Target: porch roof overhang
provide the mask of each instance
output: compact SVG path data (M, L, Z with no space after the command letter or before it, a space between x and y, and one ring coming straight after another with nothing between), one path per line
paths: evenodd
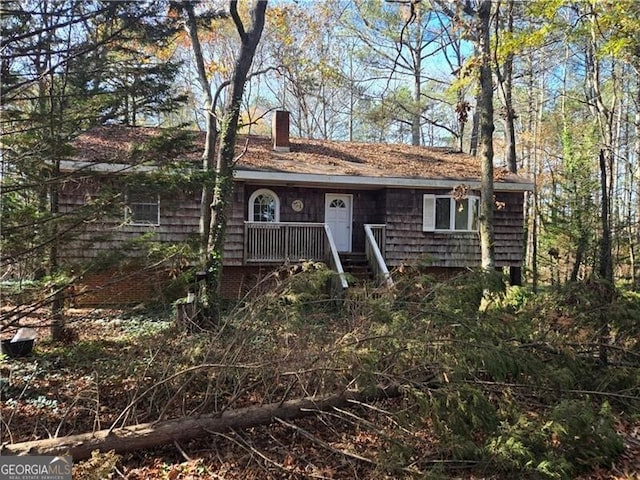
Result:
M366 189L395 188L437 188L450 189L464 183L471 189L480 189L481 183L479 179L461 178L426 178L404 177L386 177L351 175L339 175L311 174L271 171L245 170L238 169L234 173L234 180L265 185L299 185L311 187L334 187ZM532 191L534 184L520 177L513 181L494 181L494 191Z

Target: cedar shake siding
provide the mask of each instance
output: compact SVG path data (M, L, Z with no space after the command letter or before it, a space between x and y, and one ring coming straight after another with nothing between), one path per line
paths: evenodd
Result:
M450 191L402 189L391 189L387 191L386 208L386 260L388 268L394 268L404 264L414 264L421 260L434 267L462 268L479 266L481 258L478 232L422 232L423 194L448 194ZM496 266L521 266L523 251L523 193L496 192L496 203L501 207L494 210Z
M247 210L245 196L245 185L241 183L235 183L232 195L233 199L231 203L226 230L226 236L223 251L223 266L240 266L244 265L244 222L247 216Z
M159 193L160 225L132 225L125 223L124 205L115 205L97 218L89 219L73 230L71 239L61 245L61 259L70 264L80 264L95 259L99 254L114 253L123 250L135 240L145 236L151 241L176 243L195 240L199 229L199 194L180 191L167 194ZM114 182L114 178L80 177L69 180L63 185L59 198L61 214L79 213L109 183Z
M250 196L257 190L267 187L280 198L280 222L324 223L326 193L343 193L353 195L353 251L364 251L364 224L386 224L386 261L390 268L423 260L435 267L467 267L480 265L480 248L478 234L474 232L422 232L423 194L448 194L449 190L390 189L380 190L355 190L253 185L237 182L234 188L222 262L226 266L244 266L244 224L248 217L248 204ZM63 251L64 259L75 264L93 259L100 253L116 251L142 235L150 235L151 240L162 242L194 241L199 231L199 194L160 195L160 226L135 226L124 223L124 213L120 207L110 216L86 224ZM523 254L523 192L497 192L494 222L497 266L521 266ZM62 212L70 212L83 206L85 200L97 191L98 185L90 180L67 182L60 197ZM295 212L290 204L300 198L304 203L303 211Z

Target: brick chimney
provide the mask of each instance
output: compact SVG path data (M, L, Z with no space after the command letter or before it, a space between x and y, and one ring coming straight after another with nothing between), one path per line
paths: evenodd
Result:
M289 124L289 111L276 110L272 118L272 127L273 149L277 152L290 152Z

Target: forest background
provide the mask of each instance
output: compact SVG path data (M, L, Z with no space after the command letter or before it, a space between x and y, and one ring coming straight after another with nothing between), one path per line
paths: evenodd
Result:
M638 317L634 301L640 279L637 247L640 240L640 4L634 1L454 2L438 1L325 1L309 2L270 2L242 83L237 131L266 134L271 110L290 110L294 137L443 146L476 154L482 150L483 89L479 72L488 67L491 71L493 164L530 176L536 186L525 202L526 259L523 267L524 289L501 294L501 301L515 294L520 306L544 295L566 295L570 306L586 310L568 315L553 313L553 331L558 320L586 321L588 326L571 323L571 354L586 359L592 352L603 365L637 359L633 338ZM58 248L82 222L93 221L122 200L106 193L72 216L59 213L56 197L65 178L59 163L69 155L72 141L93 126L109 123L204 129L223 134L238 68L239 47L256 26L255 5L220 2L116 2L51 0L42 2L6 1L0 7L2 25L1 62L2 88L2 152L1 233L3 298L8 299L2 318L7 331L43 308L49 308L53 338L64 338L67 317L63 293L75 279L59 262ZM149 263L174 262L194 254L177 248L154 250ZM486 448L518 450L503 430L501 440L471 439ZM625 371L625 388L612 393L636 399L635 375ZM541 475L548 466L543 459L501 464L500 468L527 465ZM457 400L479 402L476 391L457 390ZM397 320L403 310L395 303L388 314ZM571 468L554 463L550 476ZM505 380L509 375L494 373L485 381ZM600 402L595 411L605 416L608 406ZM496 405L483 386L477 393ZM28 301L12 301L29 291ZM482 52L484 33L490 41ZM497 432L496 418L488 431ZM194 43L194 26L200 46Z

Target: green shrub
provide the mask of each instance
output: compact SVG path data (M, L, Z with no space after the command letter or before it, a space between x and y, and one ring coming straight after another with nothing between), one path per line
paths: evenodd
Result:
M614 458L622 452L623 448L622 440L615 430L614 419L610 406L607 402L603 403L599 410L595 409L591 401L587 400L565 400L559 403L552 411L550 417L554 425L559 427L555 429L556 439L555 449L579 470L591 469L597 466L610 466Z
M615 430L612 413L608 404L604 403L599 410L594 409L592 402L588 400L564 400L547 412L524 412L502 419L496 435L486 443L485 451L494 469L505 472L516 472L532 478L548 478L567 479L574 478L576 474L601 466L609 466L622 451L622 442Z

